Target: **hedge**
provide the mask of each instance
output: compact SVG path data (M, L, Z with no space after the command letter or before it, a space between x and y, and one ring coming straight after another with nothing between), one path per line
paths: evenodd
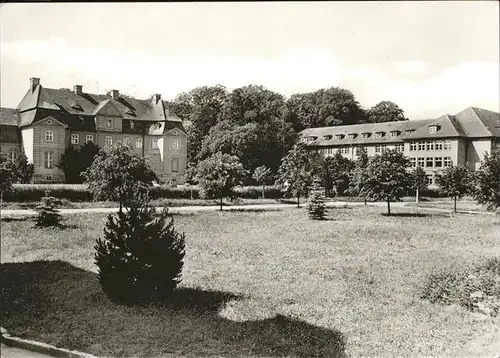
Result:
M84 184L13 184L14 190L10 193L6 193L4 197L4 201L17 202L33 202L40 201L47 190L53 198L64 199L74 202L88 202L93 200L92 196ZM181 186L175 187L163 186L153 187L150 193L152 199L190 199L192 190L193 199L199 199L199 189L195 186L191 187ZM262 186L249 186L234 188L234 197L253 199L261 198L262 190ZM282 193L279 187L273 186L266 187L265 196L270 199L278 199L283 197Z

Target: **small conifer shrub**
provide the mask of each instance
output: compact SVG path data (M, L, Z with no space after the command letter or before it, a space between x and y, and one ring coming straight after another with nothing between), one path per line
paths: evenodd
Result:
M37 211L36 222L35 227L61 227L61 216L56 208L59 204L59 200L53 197L48 195L47 191L45 195L41 200L41 203L34 209Z
M185 251L185 234L175 231L173 219L168 217L168 210L164 209L158 216L154 208L145 203L117 213L117 217L109 215L104 231L104 237L97 239L94 258L99 269L98 276L102 289L111 300L120 303L128 304L165 301L170 297L181 280L181 273Z
M310 190L310 199L308 205L308 214L310 219L317 220L325 220L327 211L325 203L326 199L324 193L325 192L324 187L321 186L320 181L316 179L313 183Z

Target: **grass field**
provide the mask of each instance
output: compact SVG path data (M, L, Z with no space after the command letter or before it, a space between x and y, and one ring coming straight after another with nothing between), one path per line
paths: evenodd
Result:
M124 356L182 356L214 355L219 356L382 356L386 357L431 356L477 357L498 355L498 320L454 306L432 304L419 298L419 290L426 275L434 270L481 261L500 252L500 218L494 216L425 214L414 215L410 208L395 208L396 215L389 217L382 215L385 208L360 207L351 209L336 209L328 221L309 221L304 210L291 209L266 212L208 212L175 216L177 229L187 233L187 252L183 274L183 288L175 302L166 307L134 308L114 306L104 297L91 271L95 271L92 258L94 241L102 232L105 215L69 215L66 230L35 230L31 221L18 219L2 222L1 260L2 264L2 325L13 333L50 343L99 355ZM61 260L66 262L26 263L33 260Z

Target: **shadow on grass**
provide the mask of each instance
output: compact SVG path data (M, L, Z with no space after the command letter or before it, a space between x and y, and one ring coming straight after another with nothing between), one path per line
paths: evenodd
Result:
M222 211L229 212L261 212L276 211L280 211L283 209L279 208L271 208L265 209L253 208L249 209L240 208L236 209L227 209Z
M30 221L34 219L34 217L26 216L24 217L2 217L0 221L5 222L19 222Z
M279 315L273 318L257 321L235 322L219 316L218 312L227 301L244 298L230 293L188 288L182 288L168 304L160 305L126 307L114 304L103 294L95 274L75 267L63 261L39 261L1 264L1 304L0 309L2 325L15 335L42 341L66 348L84 351L97 355L114 356L159 356L169 354L176 356L285 356L308 357L345 357L345 340L342 332L317 327L304 322Z

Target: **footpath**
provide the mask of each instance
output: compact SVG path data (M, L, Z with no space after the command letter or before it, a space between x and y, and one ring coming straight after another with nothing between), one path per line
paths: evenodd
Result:
M267 210L276 210L296 207L296 204L254 204L252 205L245 205L223 206L223 211L244 211ZM66 215L86 213L114 213L118 211L119 207L101 208L58 209L60 214ZM445 208L440 208L417 206L411 205L407 202L391 202L391 208L405 208L415 210L416 212L429 211L447 213L451 213L451 209ZM169 212L174 214L177 213L205 211L219 211L221 206L215 205L210 206L193 206L169 207ZM36 215L36 211L28 209L9 209L5 210L1 210L1 217L17 217L32 216ZM328 208L337 208L359 206L366 205L362 202L350 202L333 201L325 203ZM457 213L468 214L487 214L494 215L494 213L481 211L462 210L458 210ZM366 206L386 207L386 202L369 202ZM164 207L156 207L156 210L161 211ZM302 208L308 204L301 203Z

